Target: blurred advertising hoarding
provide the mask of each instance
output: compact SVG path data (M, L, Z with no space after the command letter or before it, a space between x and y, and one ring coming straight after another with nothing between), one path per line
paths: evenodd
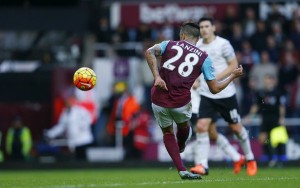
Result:
M292 18L296 11L300 12L300 10L299 1L286 1L283 3L276 3L278 4L273 3L273 4L265 2L266 1L261 1L259 4L259 16L262 20L266 20L269 14L275 11L279 12L282 15L287 19L289 20Z
M222 19L225 15L226 11L228 7L237 11L239 10L239 5L235 3L225 4L219 3L213 4L215 3L151 3L129 4L124 4L116 2L112 4L110 9L111 17L111 26L114 28L120 24L126 27L137 27L140 23L144 23L152 26L161 25L167 23L175 25L181 24L183 22L188 20L192 20L197 21L201 17L206 15L209 16L213 15L217 19Z
M127 3L115 2L111 4L110 9L111 26L115 28L120 24L126 27L136 27L142 23L148 24L152 26L159 26L167 23L175 25L179 25L183 22L189 20L193 20L197 21L201 16L212 16L218 20L223 20L229 8L237 13L238 16L243 16L246 9L250 7L254 8L257 12L257 16L264 21L274 10L278 11L289 20L297 11L300 12L299 1L291 1L253 1L249 1L241 3L243 1L236 1L236 3L229 1L229 3L225 1L224 2L206 3L201 2L181 3L177 2L173 3L168 2L162 3L145 3Z

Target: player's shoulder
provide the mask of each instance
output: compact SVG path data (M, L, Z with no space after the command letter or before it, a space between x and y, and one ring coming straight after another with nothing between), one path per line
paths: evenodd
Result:
M181 46L179 45L184 45L185 41L179 40L164 40L166 41L162 41L161 44L164 46L171 46L176 45Z
M168 40L164 40L160 42L157 44L162 45L166 45L170 43L170 42L174 42L175 41Z
M196 44L196 47L200 48L203 44L203 39L201 38L200 37Z
M220 44L230 44L229 40L224 38L220 36L216 36L216 39L215 40Z

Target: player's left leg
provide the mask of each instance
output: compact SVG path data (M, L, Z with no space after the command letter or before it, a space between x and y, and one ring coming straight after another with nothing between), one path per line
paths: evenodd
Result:
M177 123L177 134L176 132L177 141L180 153L184 152L185 148L187 144L190 140L192 135L192 131L193 133L191 126L187 123L189 122L186 122L182 123Z
M256 162L254 158L254 155L251 148L249 136L247 131L244 126L243 127L241 123L232 123L231 122L230 127L234 133L235 133L238 138L247 161L246 166L247 164L247 173L249 176L253 176L256 175L257 171L257 166Z
M189 123L190 120L192 116L192 105L193 104L189 103L184 106L183 107L170 109L170 113L174 120L177 125L177 131L176 136L179 149L179 150L181 154L184 150L186 145L189 141L191 139L192 133L192 129Z
M250 145L250 141L248 133L244 126L241 123L241 122L237 100L235 95L232 96L232 97L221 99L215 101L216 107L217 108L219 112L225 120L225 121L229 123L229 126L233 132L238 138L243 151L246 159L247 161L246 166L247 164L247 173L250 177L251 176L255 175L257 172L257 167L252 150Z
M237 174L240 173L242 167L245 163L245 157L239 153L238 152L229 142L227 138L223 135L217 132L216 125L214 122L210 125L209 130L209 136L212 141L215 141L217 146L224 151L225 155L226 154L232 159L234 168L233 173Z

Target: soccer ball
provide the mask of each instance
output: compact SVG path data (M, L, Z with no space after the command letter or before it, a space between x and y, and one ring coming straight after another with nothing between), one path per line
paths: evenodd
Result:
M81 67L74 73L73 80L74 85L79 89L85 91L87 91L93 88L96 84L96 76L95 72L91 69L87 67Z

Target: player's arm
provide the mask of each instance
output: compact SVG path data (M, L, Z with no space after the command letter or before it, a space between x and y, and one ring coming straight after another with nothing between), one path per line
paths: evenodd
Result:
M252 119L256 114L258 112L259 108L258 104L252 104L252 107L251 105L249 112L249 116L248 114L246 118Z
M212 62L209 57L207 57L202 66L202 71L204 75L204 77L208 85L210 92L214 94L218 93L228 86L231 81L238 77L242 76L243 74L243 70L242 66L240 66L234 69L231 73L226 79L222 81L218 81L215 76L214 73L214 69L212 65Z
M221 46L222 54L222 55L225 59L228 65L228 67L227 68L217 75L216 74L216 79L219 80L223 80L227 78L238 66L238 62L236 58L234 50L231 44L227 41Z
M224 71L223 71L217 75L216 74L216 79L219 80L223 80L229 76L238 66L238 62L236 58L234 58L232 59L228 61L227 60L228 66Z
M153 76L155 80L158 76L159 77L158 65L157 58L161 53L161 49L159 45L157 44L155 44L155 45L151 47L145 51L145 56L150 69L153 75Z
M252 99L252 103L248 114L243 118L243 123L246 124L250 124L255 117L261 107L261 106L263 102L262 94L259 92L254 95Z
M159 74L158 65L157 57L161 55L162 53L162 49L160 45L159 44L155 44L155 45L151 47L145 51L145 57L147 61L149 67L153 75L154 79L154 86L161 89L168 90L165 82L160 76Z
M259 109L259 105L255 103L251 105L249 112L243 119L243 123L247 125L248 124L250 124L252 120L253 120Z
M50 129L45 132L45 135L49 138L54 138L60 135L65 131L67 124L68 115L67 115L66 111L63 111L59 118L58 123L55 125Z

